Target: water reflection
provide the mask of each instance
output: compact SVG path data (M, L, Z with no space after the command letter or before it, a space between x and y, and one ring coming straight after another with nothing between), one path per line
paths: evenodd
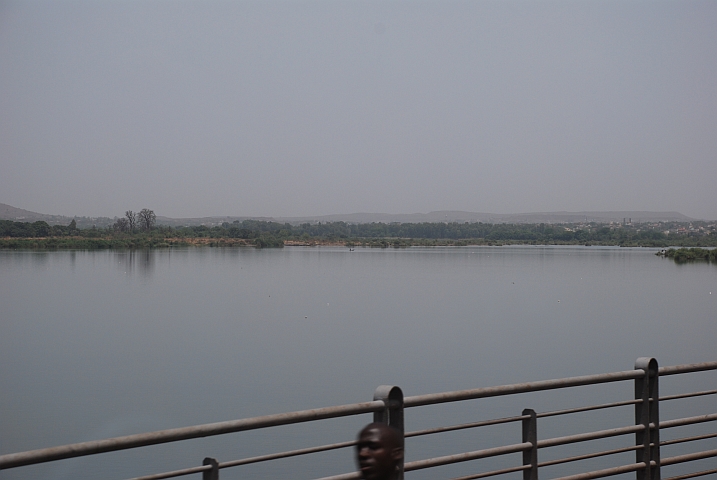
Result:
M41 252L33 252L33 255L30 257L34 266L39 267L45 268L48 263L50 254L47 252Z
M123 272L130 275L137 273L144 277L151 277L155 269L156 263L156 252L148 249L146 250L130 250L119 252L113 252L114 256L114 264Z
M41 270L46 269L51 255L57 255L57 252L37 251L0 251L2 253L0 256L0 265L4 268L11 268L17 265L37 267Z

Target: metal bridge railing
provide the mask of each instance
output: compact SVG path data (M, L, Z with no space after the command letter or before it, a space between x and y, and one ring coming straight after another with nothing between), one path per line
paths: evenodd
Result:
M717 369L717 362L712 362L659 368L654 358L638 358L635 370L414 396L404 398L400 388L395 386L381 386L376 390L373 401L186 427L61 446L0 456L0 469L7 469L77 457L203 437L369 413L373 413L375 421L386 423L402 432L405 439L447 432L521 421L522 437L520 442L478 450L407 462L402 467L402 473L462 462L522 452L522 461L520 465L463 476L453 480L471 480L523 471L523 480L537 480L539 468L635 451L635 462L563 477L556 480L585 480L635 472L637 480L661 480L661 467L717 457L717 449L661 458L661 447L716 438L717 432L664 441L660 441L661 430L677 427L717 421L717 412L663 421L659 417L659 407L662 402L717 394L716 389L659 397L659 377ZM408 432L404 432L404 410L408 408L477 399L625 381L634 381L635 395L630 400L537 413L531 409L524 409L520 415ZM635 423L621 427L544 439L537 439L537 419L634 405ZM207 457L200 466L139 477L133 480L157 480L201 473L203 480L218 480L221 469L355 446L355 440L223 462ZM539 449L625 435L635 435L633 445L541 462L537 461ZM717 473L717 468L672 477L667 480L683 480ZM350 480L359 478L359 473L353 472L324 478L320 480Z

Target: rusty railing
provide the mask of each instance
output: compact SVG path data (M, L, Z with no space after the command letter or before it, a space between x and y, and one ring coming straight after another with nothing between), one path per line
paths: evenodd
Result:
M405 397L398 386L379 386L372 401L165 430L10 454L0 456L0 469L8 469L71 458L198 438L319 420L372 413L374 421L386 423L402 432L405 439L501 424L520 423L522 434L519 442L482 449L407 462L402 467L400 474L445 465L518 453L522 454L522 461L515 465L459 477L453 480L469 480L521 472L524 480L537 480L540 468L634 451L634 462L562 477L558 480L584 480L634 472L638 480L660 480L662 467L717 457L717 449L700 450L680 455L661 457L662 447L717 438L717 433L701 434L660 442L660 432L671 428L717 421L717 412L706 412L699 415L667 420L659 419L660 403L681 399L717 395L716 384L705 390L659 397L659 379L663 377L717 369L717 362L673 366L658 368L655 358L638 358L634 370ZM415 407L576 387L627 381L634 382L634 397L616 402L597 404L544 412L525 409L518 415L408 432L404 428L404 410ZM538 419L633 405L635 422L621 427L542 439L537 438ZM203 465L139 477L133 480L155 480L198 474L205 480L217 480L222 469L351 447L356 443L351 440L343 442L305 448L222 462L210 457L204 458ZM541 449L620 436L631 436L634 440L625 446L540 462L537 457ZM717 467L671 477L669 480L679 480L717 474ZM351 480L360 478L357 472L322 478L322 480Z

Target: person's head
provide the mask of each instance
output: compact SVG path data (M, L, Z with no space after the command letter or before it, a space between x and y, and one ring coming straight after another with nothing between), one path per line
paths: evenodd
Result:
M356 461L363 480L387 480L396 478L399 466L403 456L402 438L399 432L393 428L383 423L371 423L362 429L358 436L356 448Z

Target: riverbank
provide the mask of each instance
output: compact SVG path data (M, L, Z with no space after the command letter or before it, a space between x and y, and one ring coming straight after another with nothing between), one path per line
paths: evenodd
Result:
M195 246L200 247L253 247L257 245L247 240L226 238L163 238L159 237L141 238L122 238L106 237L96 238L74 237L41 237L37 238L0 238L0 249L17 249L58 250L69 249L92 250L111 249L115 250L130 249L185 247Z
M348 224L341 222L294 225L273 222L248 220L243 222L225 223L220 226L189 226L181 227L159 226L129 227L123 224L107 228L78 229L74 222L67 226L50 226L43 222L28 223L7 221L0 221L0 249L140 249L196 246L278 248L285 246L332 246L386 248L398 248L414 246L491 246L514 245L570 245L668 248L673 247L696 248L717 247L717 233L713 224L680 226L676 224L639 225L583 224L565 225L521 224L442 223L402 224ZM671 234L673 230L682 234Z
M424 247L471 246L498 246L521 245L548 246L610 246L659 248L663 245L652 242L595 242L586 244L574 241L552 241L548 242L516 240L507 240L497 241L480 238L468 239L363 238L343 239L310 238L306 239L282 239L271 236L265 236L249 239L218 237L177 237L154 235L114 236L90 237L76 236L19 238L15 237L0 238L0 249L45 250L120 250L153 249L180 247L230 247L279 248L286 246L332 247L403 248L418 246ZM680 261L703 259L716 261L717 251L698 247L684 248L670 248L657 254ZM681 246L676 242L675 247Z
M717 262L717 249L689 248L677 248L679 249L669 248L670 249L658 251L656 255L668 258L672 258L675 262L680 263L699 260L711 262Z

